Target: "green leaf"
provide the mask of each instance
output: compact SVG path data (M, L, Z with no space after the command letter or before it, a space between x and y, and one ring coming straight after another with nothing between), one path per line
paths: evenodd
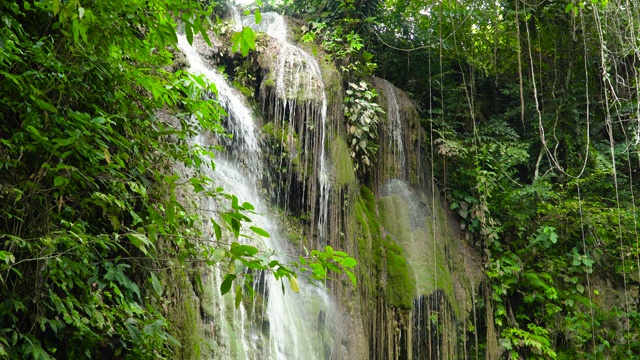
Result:
M254 206L251 203L245 202L242 204L242 208L245 210L251 211L255 210Z
M67 177L59 176L55 176L54 179L54 186L59 187L65 185L69 183L69 179Z
M326 264L326 268L336 273L341 274L342 272L342 270L337 266L333 263L332 262L328 262L324 264Z
M220 241L222 238L222 233L221 228L217 222L212 219L212 223L217 241Z
M261 22L262 18L259 8L256 8L255 13L255 23L258 24Z
M139 329L135 326L133 325L137 324L137 320L133 319L134 318L129 318L125 323L125 324L134 343L137 344L142 340L142 334Z
M213 261L217 263L218 262L220 262L224 257L226 253L226 251L222 248L221 247L214 250L212 257Z
M157 278L154 273L150 273L152 286L158 297L162 297L163 293L163 288L161 284Z
M229 218L233 218L239 221L251 222L251 219L244 215L240 213L236 212L229 212L225 213Z
M168 203L166 206L166 210L165 212L167 221L170 223L172 223L174 222L175 214L175 208L173 203Z
M231 195L232 204L232 208L235 210L242 210L239 207L239 202L238 198L234 195Z
M572 265L574 266L578 266L582 263L581 262L580 258L574 258L572 262Z
M227 228L232 231L232 232L236 238L238 238L240 234L241 223L240 222L235 215L239 215L241 214L231 213L224 213L220 215L227 224Z
M354 286L358 285L357 284L357 281L355 275L349 270L345 269L345 273L347 274L351 281Z
M184 26L185 34L190 45L193 44L193 30L191 24L188 22L184 22Z
M235 218L231 220L231 227L235 237L237 238L239 237L241 224L240 223L237 219L236 220Z
M0 261L4 261L7 265L12 264L14 261L15 263L15 256L10 252L0 250Z
M572 3L568 3L565 8L565 12L568 13L573 10L574 5Z
M318 279L322 279L326 278L327 273L324 267L317 263L310 263L310 268L311 266L314 276Z
M224 295L230 291L232 283L236 279L236 275L232 274L227 274L220 287L221 296L222 295Z
M127 234L127 238L131 241L132 244L146 255L149 255L149 250L148 252L147 247L152 248L154 248L154 246L144 234L136 233L129 233L131 234Z
M235 294L235 307L238 308L241 302L242 298L242 287L241 285L237 285L236 287Z
M255 226L251 226L250 229L255 233L261 236L266 237L270 237L270 234L266 231L262 229Z
M332 257L334 251L332 247L327 245L324 250L327 255L327 256Z
M578 284L576 285L576 289L579 293L583 293L584 291L584 286L582 284Z
M245 26L241 32L236 32L232 37L232 50L241 52L242 56L246 57L248 55L249 51L255 49L255 34L253 30L249 27Z
M204 18L199 28L199 32L205 41L207 45L211 47L213 46L209 37L206 30L204 22L207 20L205 19Z
M291 290L295 293L299 293L300 291L299 285L296 278L294 277L290 277L289 279L289 283Z
M30 125L26 127L26 130L31 134L34 139L38 141L43 143L45 142L49 142L49 139L41 135L41 133L34 127Z
M340 262L341 265L346 268L351 268L356 266L357 264L357 260L354 260L356 259L349 257L343 258Z
M588 267L592 267L595 262L595 260L585 257L583 257L582 260L583 264Z
M234 242L231 246L230 252L234 255L235 255L239 257L244 256L253 256L258 253L258 249L255 247Z

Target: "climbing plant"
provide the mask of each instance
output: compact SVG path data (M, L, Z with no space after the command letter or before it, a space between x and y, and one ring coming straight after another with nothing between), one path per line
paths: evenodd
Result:
M638 296L629 292L629 286L637 284L637 208L639 159L637 154L638 104L637 40L629 41L629 34L637 34L639 14L637 4L628 1L544 2L502 1L497 3L470 1L386 1L379 15L380 26L369 28L373 34L366 46L378 61L377 73L414 95L420 106L433 147L433 173L467 237L483 252L493 298L494 317L498 326L495 336L505 356L531 358L593 358L634 355L639 331L628 308ZM618 301L603 300L602 288ZM486 358L500 355L487 346ZM602 280L617 286L602 287ZM611 338L617 329L618 341ZM610 320L621 315L621 321Z

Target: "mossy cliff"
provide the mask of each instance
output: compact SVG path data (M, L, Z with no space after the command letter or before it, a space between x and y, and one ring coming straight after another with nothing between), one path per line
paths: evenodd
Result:
M369 79L380 95L378 100L386 113L378 127L379 151L368 177L357 176L347 142L346 123L343 114L344 79L326 54L311 46L298 44L298 50L291 50L289 44L265 35L259 35L256 51L240 62L237 56L224 47L211 50L210 57L219 64L236 64L235 71L227 71L231 81L242 85L244 94L250 94L261 119L265 163L262 183L272 203L274 213L278 213L293 248L300 250L328 246L348 252L360 262L356 270L358 284L354 288L346 277L328 281L339 309L335 317L335 348L329 356L335 359L361 359L462 358L466 356L466 343L474 336L465 325L478 322L472 315L475 295L483 279L478 255L462 240L457 223L450 218L437 189L433 186L428 168L429 156L417 112L408 97L383 79ZM291 71L281 72L283 60L290 61L293 67L316 74L296 82ZM321 242L319 225L326 204L326 231ZM320 194L327 196L326 203L321 202ZM326 176L327 184L320 181L320 176ZM283 55L297 59L282 59Z

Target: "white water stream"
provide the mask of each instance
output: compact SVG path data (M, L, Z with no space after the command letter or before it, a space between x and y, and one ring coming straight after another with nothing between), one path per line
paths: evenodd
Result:
M401 179L406 179L406 168L403 140L403 134L401 117L394 86L388 80L383 80L386 87L387 109L387 114L386 133L389 138L389 148L393 149L393 159L397 159L398 165L398 172L397 177Z
M327 100L320 66L315 58L300 48L287 41L287 25L283 17L279 14L271 12L262 13L261 22L256 24L254 15L243 17L242 22L244 26L248 26L257 31L263 32L279 42L281 49L278 54L276 66L276 96L281 102L277 108L276 121L281 121L276 125L284 127L286 119L295 118L296 104L306 107L307 117L312 120L320 120L320 143L316 148L309 141L306 145L311 147L303 149L307 153L312 153L316 149L320 150L318 179L320 204L317 229L319 244L325 246L328 222L328 203L330 192L330 182L325 145L326 138ZM288 125L289 136L292 136L294 124L290 121ZM313 129L318 125L312 123L307 125ZM319 114L315 113L319 106Z
M244 302L236 309L231 293L221 297L219 288L226 271L225 267L212 269L210 276L206 281L211 293L201 300L205 315L205 331L208 335L211 357L217 359L325 359L330 357L333 346L333 307L329 294L324 290L310 285L300 279L300 294L295 294L289 290L288 284L282 284L270 274L255 274L254 288L256 292L256 300L251 304ZM230 142L222 141L229 151L216 157L216 170L207 169L206 175L212 178L215 186L222 186L226 192L236 195L241 203L247 201L253 204L256 214L251 215L252 225L262 228L271 234L270 238L256 240L248 239L242 240L267 252L273 249L279 256L281 261L286 262L286 244L275 219L267 215L270 211L258 188L258 180L262 171L262 153L254 118L241 93L229 85L217 71L207 67L195 47L188 44L185 36L179 36L179 47L186 55L191 72L202 75L217 87L219 101L229 114L226 125L233 138ZM204 198L200 204L201 209L209 209L211 217L216 217L216 209L224 211L223 205L210 198ZM203 146L212 145L212 136L200 133L192 142ZM282 285L286 288L286 292L282 292Z

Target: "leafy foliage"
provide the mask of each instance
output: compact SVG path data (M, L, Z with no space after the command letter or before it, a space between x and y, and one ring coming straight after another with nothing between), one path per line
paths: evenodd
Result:
M295 280L296 272L274 260L268 261L253 247L229 241L250 230L253 236L269 236L262 228L241 226L249 221L254 207L219 189L209 191L211 181L200 173L201 167L211 166L212 149L190 145L189 138L201 131L223 132L220 119L224 111L213 101L204 101L203 93L217 91L200 77L172 69L173 51L177 43L176 22L180 21L190 42L197 33L209 42L206 30L211 24L211 10L198 2L117 0L91 2L49 0L0 3L0 159L0 353L0 357L45 359L94 357L138 359L172 358L180 345L162 307L168 303L160 269L179 267L194 272L193 263L218 264L222 261L272 271L274 275ZM183 194L193 192L218 198L229 208L214 225L215 242L200 238L205 219L193 212ZM320 263L347 269L355 265L354 260L341 253L332 256L317 252ZM235 44L244 55L255 45L253 31L242 31ZM186 179L176 174L176 166L184 166L192 176Z
M3 253L2 282L0 353L13 358L31 358L110 356L116 358L154 358L166 356L177 340L169 334L168 323L149 300L162 295L162 286L148 269L155 267L159 244L168 240L174 244L182 261L195 255L191 241L186 240L182 229L194 223L174 195L178 180L168 172L170 161L179 161L188 166L198 166L203 160L187 146L185 139L199 127L217 131L219 109L213 104L198 101L197 93L205 90L196 79L184 73L166 71L172 57L166 46L176 43L175 19L182 16L189 34L203 31L208 13L198 5L153 0L141 7L132 2L110 1L82 5L78 2L42 1L3 3L0 57L2 80L0 147L2 174L0 184ZM170 123L155 111L165 107L182 108L182 127ZM189 126L184 113L197 114L197 123ZM146 291L146 281L152 282L155 293ZM159 196L163 187L173 196Z
M631 292L614 289L637 284L637 206L640 157L632 134L637 133L638 71L627 63L638 61L638 44L630 45L620 29L638 29L638 7L625 2L603 1L554 2L420 1L385 1L366 47L378 61L377 75L391 80L419 100L433 146L434 172L467 238L486 254L485 266L492 288L494 315L502 348L514 358L596 358L634 353L635 342L620 339L637 337L640 330L627 318L614 323L614 308L627 306L611 298L627 298ZM607 301L598 295L603 280L617 285L607 289Z
M378 114L383 112L382 108L375 101L377 94L375 89L368 89L368 84L364 82L360 82L359 84L349 83L350 88L345 91L347 95L344 100L345 105L344 112L346 119L348 131L348 140L351 151L350 155L354 160L354 167L356 172L364 173L372 166L374 157L377 151L378 147L376 143L377 131L379 120Z

